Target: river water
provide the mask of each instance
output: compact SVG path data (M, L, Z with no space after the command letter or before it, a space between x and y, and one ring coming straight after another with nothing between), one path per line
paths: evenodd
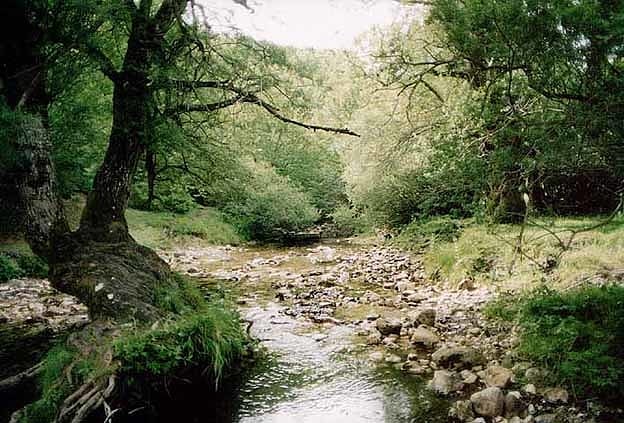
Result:
M292 300L280 298L281 286L287 285L302 298L323 291L304 277L315 274L315 281L323 280L326 272L336 271L336 267L365 250L366 246L335 244L314 249L304 247L284 249L257 248L253 249L229 248L206 249L188 252L186 266L193 265L191 272L221 279L221 288L233 293L238 299L242 316L252 323L251 331L267 352L268 358L249 371L235 395L229 419L232 423L366 423L447 422L448 402L427 391L423 377L409 374L400 369L400 365L371 359L371 353L378 347L367 345L360 326L367 321L361 314L382 311L374 308L343 310L339 304L330 315L342 318L312 319L308 315L293 313ZM340 280L342 294L349 293L356 296L364 291L358 291L362 280ZM397 349L395 354L405 359L406 351ZM333 293L333 287L322 288ZM310 303L317 303L312 295Z

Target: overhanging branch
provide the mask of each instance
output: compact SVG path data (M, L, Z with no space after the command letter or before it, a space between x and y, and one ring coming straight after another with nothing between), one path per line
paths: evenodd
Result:
M326 126L311 124L295 120L282 114L278 108L258 97L256 94L239 89L234 86L228 81L200 81L168 80L163 85L171 88L192 90L196 88L210 88L221 89L235 93L234 97L219 102L203 104L184 104L165 110L165 114L170 116L178 113L201 112L211 112L231 106L237 103L247 103L254 104L261 107L274 117L283 122L304 128L310 130L328 132L352 136L361 137L357 133L347 128L337 128Z

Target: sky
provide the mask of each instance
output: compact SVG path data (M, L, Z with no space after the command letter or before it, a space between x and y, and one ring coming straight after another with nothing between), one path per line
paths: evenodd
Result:
M219 32L229 31L234 28L258 40L270 41L276 44L304 48L333 49L354 49L359 36L377 26L383 27L402 20L406 16L414 16L419 14L419 7L401 5L398 1L390 0L246 0L252 11L231 0L196 0L196 4L201 4L212 29Z

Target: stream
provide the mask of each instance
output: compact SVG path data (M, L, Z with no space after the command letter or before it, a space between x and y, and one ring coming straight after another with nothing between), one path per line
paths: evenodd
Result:
M303 423L446 422L449 402L426 389L426 376L405 371L408 344L393 335L380 342L371 342L369 335L376 319L381 315L399 318L406 309L400 310L395 289L387 289L402 283L408 288L423 277L422 267L407 256L382 249L371 251L371 246L342 242L326 245L285 248L253 248L219 247L173 251L167 258L178 269L212 283L233 294L240 306L241 315L252 323L251 332L268 351L269 359L250 371L245 379L231 408L231 422L250 423Z

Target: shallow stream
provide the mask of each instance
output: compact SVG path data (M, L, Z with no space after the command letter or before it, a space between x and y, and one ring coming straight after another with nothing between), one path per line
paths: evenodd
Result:
M304 297L318 288L302 281L301 275L313 275L323 281L323 274L363 250L366 246L336 244L315 249L301 247L285 249L255 249L221 248L196 251L189 263L196 267L191 272L220 278L222 287L236 293L243 317L252 322L251 333L259 339L268 352L270 359L249 372L235 397L230 421L242 423L366 423L445 422L449 403L433 395L426 389L424 378L401 371L396 364L372 360L370 356L378 347L367 344L362 336L360 324L367 322L363 314L384 310L356 307L342 309L339 304L330 314L342 318L313 319L309 316L293 312L292 303L280 296L280 286L288 285ZM347 286L342 291L355 296L362 292L361 281L353 280L337 282ZM316 306L317 302L312 297L310 303ZM397 355L405 355L405 351L397 351ZM324 310L319 310L320 316L325 316Z

